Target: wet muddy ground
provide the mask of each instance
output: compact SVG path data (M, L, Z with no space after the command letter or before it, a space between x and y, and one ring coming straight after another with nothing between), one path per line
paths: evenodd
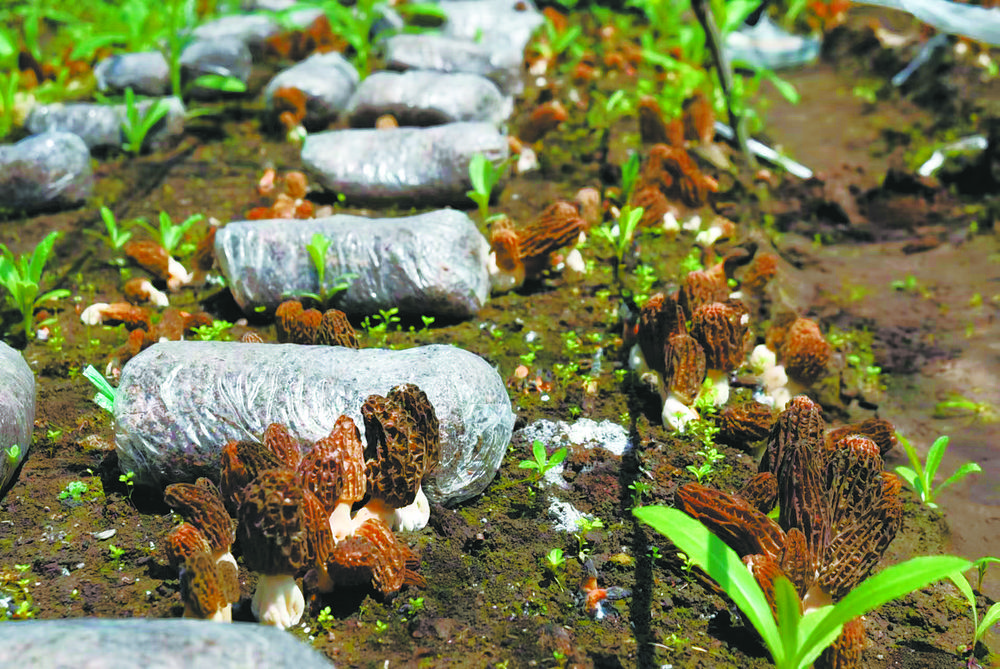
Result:
M361 333L362 346L449 343L469 349L492 363L509 383L519 429L540 419L612 421L626 428L634 447L620 459L599 449L571 448L560 488L530 485L517 463L530 456L530 443L517 433L495 482L480 496L454 509L434 508L429 528L404 537L420 556L426 589L407 588L390 600L359 589L312 601L303 625L290 630L342 666L515 667L770 666L766 652L737 612L699 574L685 571L662 538L632 521L635 480L651 483L642 503L670 503L674 488L692 478L684 467L698 462L694 441L676 436L660 424L657 398L626 372L625 330L613 294L610 249L592 241L583 253L595 263L590 273L574 283L558 276L492 300L474 321L413 332ZM951 488L933 512L907 494L904 527L883 562L949 551L971 558L1000 554L997 426L985 412L935 419L934 405L956 393L989 407L1000 406L997 311L1000 306L1000 244L995 236L989 197L912 177L912 158L937 138L977 129L970 110L983 115L997 102L996 85L954 65L963 116L944 121L940 112L896 91L871 104L854 93L859 81L884 80L890 55L870 42L863 11L824 61L787 75L803 95L799 105L770 104L765 137L817 172L815 182L779 176L766 186L733 189L739 197L725 209L747 237L777 251L783 260L772 298L842 332L865 332L884 388L814 389L832 425L879 415L890 420L923 451L941 433L953 441L941 470L949 473L965 460L979 461L985 472ZM125 339L124 329L81 325L78 311L92 302L118 300L123 276L108 250L82 231L99 225L98 205L110 205L120 219L203 213L223 221L239 219L258 202L254 187L265 166L299 168L296 149L259 129L259 103L220 104L218 115L197 120L179 144L163 155L103 158L97 166L99 196L78 210L0 222L0 235L16 253L32 247L52 228L65 231L52 264L59 285L75 295L55 310L54 336L46 343L9 337L38 375L38 407L31 455L0 507L0 584L14 611L25 600L31 617L178 617L183 612L177 579L158 548L175 521L160 499L119 479L110 418L91 401L94 390L80 373L88 363L101 368ZM956 589L937 584L868 615L865 666L957 667L963 665L972 623ZM572 112L569 122L546 138L544 169L510 180L496 207L520 220L584 186L602 187L602 165L577 145L583 116ZM640 232L634 255L657 270L653 290L674 288L693 239ZM554 530L546 509L555 497L601 519L604 527L579 535ZM600 618L584 603L582 551L594 560L600 586L628 588L632 595L605 605ZM225 291L190 290L172 304L232 321L242 317ZM757 469L749 455L720 445L725 457L712 478L713 486L732 490ZM616 124L608 160L618 162L637 133L634 119ZM244 572L236 619L248 620L254 575ZM570 558L558 574L546 569L541 558L556 547ZM234 337L249 329L274 342L273 324L253 322L232 328ZM984 606L1000 595L1000 578L990 571L983 584ZM513 126L526 117L540 90L529 85ZM570 354L560 335L574 330L585 345ZM514 378L515 370L534 349L528 383ZM59 498L74 480L87 485L79 500ZM897 449L887 456L887 468L906 462ZM596 375L596 390L585 391L585 372ZM566 375L556 366L576 362L581 369ZM4 327L10 333L15 314L4 311ZM600 348L601 370L591 369Z

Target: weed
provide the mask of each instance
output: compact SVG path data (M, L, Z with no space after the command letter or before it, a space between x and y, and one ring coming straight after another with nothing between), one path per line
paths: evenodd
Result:
M30 256L23 254L16 259L13 254L5 244L0 243L0 284L6 288L8 303L22 315L22 325L27 341L31 340L33 333L33 318L35 308L46 302L70 296L70 291L63 289L51 290L39 296L39 292L43 270L52 252L53 247L61 233L52 231L32 251Z
M332 240L321 233L314 233L306 247L308 253L317 274L317 293L299 291L295 292L293 296L313 299L325 307L331 306L335 296L349 288L354 279L359 276L355 273L344 273L337 277L330 286L326 286L326 258Z
M540 440L533 440L532 449L533 460L523 460L518 464L519 468L535 472L533 479L536 483L542 479L548 472L556 467L564 461L568 454L568 450L565 446L554 451L551 456L548 456L545 448Z
M715 472L715 463L725 459L725 456L717 451L714 447L707 447L703 450L696 451L696 455L701 456L704 461L699 465L687 465L685 469L693 475L699 484L709 481Z
M81 481L78 480L69 482L66 486L58 495L58 500L70 500L75 503L78 503L82 501L82 495L89 491L89 486Z
M970 561L954 556L927 556L914 558L888 568L862 582L836 604L818 607L803 614L801 602L791 583L781 576L774 582L776 619L763 591L735 552L701 523L678 510L665 507L650 506L634 509L635 516L669 539L725 591L759 633L778 669L805 669L840 635L843 625L887 602L919 589L934 581L958 576L973 565Z
M631 246L635 231L645 210L641 207L634 208L629 205L624 205L621 210L617 220L613 225L605 224L594 229L594 236L603 239L609 243L614 251L613 264L613 275L616 283L620 288L622 284L621 268L624 263L625 256Z
M335 620L335 619L330 606L326 606L317 614L317 624L325 629L329 627Z
M100 209L100 213L102 220L105 224L106 234L87 229L84 232L100 239L113 251L120 252L132 236L132 232L127 230L123 227L119 227L114 214L109 208L103 205ZM118 264L122 264L124 261L118 258Z
M35 613L30 591L31 578L26 574L31 569L31 564L14 564L14 571L6 569L0 570L0 621L17 620L24 620L33 618Z
M92 365L88 365L83 372L84 377L92 383L98 391L93 400L97 405L109 413L113 413L113 407L117 392L115 388L111 386L102 374L95 369Z
M15 444L4 450L4 456L6 459L8 468L16 465L21 456L21 447L17 444Z
M499 166L495 165L481 153L475 153L471 159L468 168L468 173L473 189L467 192L467 196L478 205L481 220L485 222L489 220L489 205L493 190L497 184L503 177L510 164L510 160L502 162Z
M173 255L183 237L191 228L195 224L204 219L203 214L195 214L189 217L179 224L174 224L166 212L161 211L159 215L159 227L155 228L143 219L136 220L135 224L143 228L166 250L169 255Z
M640 505L645 497L651 492L653 485L651 482L640 478L638 478L628 485L628 489L632 491L632 505L636 506Z
M193 331L198 341L222 341L224 332L234 325L234 324L224 320L213 320L212 324L195 327Z
M122 566L121 561L126 549L117 547L113 544L109 544L108 547L111 559L112 567L121 572Z
M937 403L932 414L934 418L943 419L968 417L973 421L977 420L988 423L996 421L1000 415L992 405L986 402L976 402L957 393L951 393L947 399Z
M951 580L966 598L970 606L970 610L973 621L973 636L971 642L967 649L971 656L975 651L976 646L990 628L1000 620L1000 602L996 602L989 607L980 622L978 615L976 597L967 578L962 573L951 576ZM977 568L986 561L1000 562L997 558L988 557L979 559L974 563ZM968 666L978 666L973 664L970 656L970 662Z
M553 548L543 557L543 564L550 573L557 584L563 590L562 572L566 563L566 558L561 548Z
M933 509L939 507L935 501L943 490L949 486L962 480L972 473L978 473L983 470L977 463L969 462L962 465L949 477L939 485L935 487L933 483L938 468L948 447L949 440L947 436L938 437L931 446L928 452L926 462L922 464L915 449L903 435L897 432L895 436L906 452L912 467L899 466L895 468L895 472L905 480L910 487L914 490L925 505Z
M144 113L140 112L133 89L130 87L125 89L125 119L122 125L122 130L125 140L123 144L123 149L137 156L141 153L146 137L153 127L167 115L170 109L169 104L164 98L157 99L148 106Z
M401 320L398 315L399 311L397 307L393 307L387 310L380 310L379 314L367 317L362 322L362 327L368 336L377 343L377 347L384 347L387 340L387 336L391 326L396 326L391 329L398 330ZM377 318L379 322L377 324L372 320Z
M135 484L135 472L131 470L119 475L119 482L124 483L127 490L127 499L131 502Z
M578 557L581 563L585 562L590 554L589 541L587 537L591 532L604 527L603 521L599 518L594 518L582 517L577 522L577 526L576 530L573 534L577 541Z

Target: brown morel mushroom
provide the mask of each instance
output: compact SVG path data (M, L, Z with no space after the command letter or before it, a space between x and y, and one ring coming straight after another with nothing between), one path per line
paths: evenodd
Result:
M545 209L535 221L520 229L515 229L509 219L501 218L494 222L491 233L491 251L488 267L494 292L503 292L515 289L528 280L540 278L544 272L552 266L554 254L561 249L574 246L586 228L586 223L573 203L559 200ZM579 252L574 249L567 254L564 261L567 267L582 273L584 268Z
M181 286L188 284L192 281L193 276L158 243L151 241L134 241L127 242L123 249L126 256L158 278L166 281L168 289L172 292L179 290Z
M340 346L357 349L359 345L356 333L344 312L336 309L329 309L323 313L321 321L316 333L315 343L319 345Z
M311 495L301 484L297 473L286 469L271 469L260 474L246 487L239 509L237 535L247 568L260 574L251 605L252 611L260 622L284 629L299 622L304 610L304 597L295 579L296 575L310 566L314 548L310 543L310 530L305 501L306 494Z
M807 386L813 383L822 377L832 356L832 347L823 335L816 322L805 318L798 318L791 325L786 333L778 353L789 377Z
M426 581L414 570L418 564L416 557L408 547L400 543L387 524L377 518L369 518L358 526L353 534L336 544L328 559L327 569L333 582L345 585L371 585L380 592L386 595L396 592L404 585L424 586Z
M244 488L263 471L285 467L281 459L264 445L257 442L232 440L223 447L221 454L220 477L220 488L227 511L232 515L236 515L243 498Z
M317 441L299 466L300 479L305 487L313 492L324 507L333 539L336 543L353 533L356 526L351 515L353 505L365 498L366 480L364 449L358 428L350 417L341 415L329 436Z
M179 576L182 600L186 603L184 617L225 622L232 622L232 603L239 600L239 590L238 572L235 565L228 562L219 563L207 552L196 552L186 558L179 570Z
M367 488L371 499L355 516L355 525L370 517L377 517L394 529L414 530L423 528L428 523L430 508L421 486L424 474L436 464L439 453L439 425L433 408L423 391L413 384L403 384L392 389L386 398L374 394L368 397L362 407L367 445L366 452Z
M691 336L697 340L704 350L708 377L711 382L715 405L721 405L727 402L729 395L728 373L743 365L749 333L749 314L743 303L737 300L726 300L702 305L695 310L691 319Z
M889 421L881 418L869 418L862 422L837 428L827 433L826 442L828 449L835 448L836 444L846 437L853 434L861 435L869 438L876 443L882 456L889 452L897 443L894 426Z
M169 299L167 295L155 288L149 280L141 277L135 277L128 280L123 287L123 292L127 301L137 305L146 302L151 302L154 306L163 307L169 306Z
M745 450L749 450L749 445L765 439L769 434L774 421L774 415L771 407L755 400L749 400L726 408L716 416L715 421L720 430L716 437L716 441Z
M209 544L211 555L216 562L227 562L236 567L235 559L230 551L235 538L235 532L219 491L209 479L202 477L195 484L177 483L167 486L164 492L164 500L182 516L186 522L196 528Z

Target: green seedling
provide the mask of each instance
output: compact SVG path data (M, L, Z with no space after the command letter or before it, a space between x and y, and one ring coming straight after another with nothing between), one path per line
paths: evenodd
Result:
M21 449L19 445L15 444L4 450L4 455L6 459L8 467L16 466L21 456Z
M63 289L49 291L39 296L39 292L43 270L52 252L53 247L61 233L54 231L48 234L33 250L30 255L21 255L17 259L5 244L0 243L0 283L7 291L6 298L8 303L21 314L23 330L28 341L32 339L34 310L41 304L70 296L70 291Z
M566 562L566 558L561 548L553 548L543 557L543 564L550 573L555 581L562 590L563 586L561 570L565 567Z
M622 166L621 186L622 190L622 202L628 202L632 195L639 178L641 163L641 159L639 153L632 153L627 160Z
M113 567L120 571L122 567L121 560L126 550L118 547L113 544L109 544L108 549L110 554Z
M811 609L803 613L802 604L792 584L784 576L776 579L774 599L778 620L773 616L766 597L755 579L734 551L699 522L676 509L658 506L636 508L633 512L637 518L665 536L723 589L758 632L778 669L807 669L840 634L844 624L892 600L918 590L935 581L957 576L974 565L970 561L954 556L927 556L914 558L888 568L864 581L837 603Z
M140 219L134 223L147 231L157 243L165 249L169 255L173 255L180 244L184 235L197 223L205 219L202 214L191 215L179 224L175 224L166 212L161 211L159 215L159 227L155 228L144 220Z
M715 463L725 459L725 456L717 451L714 447L707 447L703 450L696 451L696 455L703 457L703 462L699 465L687 465L685 469L694 476L699 484L709 481L715 473Z
M31 564L14 564L14 571L5 568L0 570L0 599L7 600L0 608L0 621L29 619L34 617L34 610L30 590L31 578L26 574L31 569Z
M88 492L89 488L87 484L78 480L68 483L66 486L58 495L58 500L70 500L73 502L78 503L82 501L82 495Z
M114 214L107 206L100 207L100 214L106 230L106 235L93 230L84 230L84 232L100 239L113 251L121 251L126 243L132 238L132 232L127 230L123 227L119 227Z
M113 413L113 407L117 392L115 388L111 386L102 374L95 369L91 364L84 369L83 376L94 385L98 392L92 399L101 408L110 413Z
M335 622L335 617L332 613L331 607L326 606L317 614L317 624L321 627L325 629Z
M0 100L3 106L0 115L0 138L6 137L14 127L16 118L16 95L19 83L19 72L15 67L7 73L0 73Z
M975 651L976 646L982 639L990 628L1000 620L1000 602L996 602L987 609L981 621L979 621L976 597L967 578L962 573L951 576L951 580L968 601L973 622L973 634L971 642L967 649L971 656ZM1000 562L997 558L990 557L981 559L973 563L978 567L985 560ZM969 666L974 666L970 661Z
M119 482L124 483L127 489L127 499L131 502L132 497L135 485L135 472L131 470L119 475Z
M213 320L212 325L205 325L196 327L192 330L197 340L202 341L223 341L223 335L225 331L232 327L234 324L224 320Z
M621 210L617 222L613 225L603 225L594 229L595 236L605 240L612 246L615 254L613 258L613 275L617 286L622 286L621 268L624 263L625 256L631 246L634 234L644 212L642 207L633 208L629 205L625 205Z
M326 280L326 261L327 253L332 242L329 238L320 233L314 233L306 247L307 252L317 273L317 279L318 293L299 291L295 292L292 296L312 299L324 306L330 306L335 296L349 288L354 279L359 276L355 273L346 273L339 275L328 287Z
M931 446L928 452L926 462L921 463L915 448L904 436L897 432L895 436L906 452L912 467L899 466L895 468L895 472L904 479L911 488L916 492L923 503L930 508L935 509L939 507L935 501L944 489L962 480L972 473L978 473L983 470L977 463L969 462L962 465L949 477L939 485L935 487L933 483L939 466L947 449L949 441L947 436L938 437Z
M587 536L592 532L605 526L600 518L594 518L582 517L577 522L577 528L573 535L577 539L578 557L581 563L586 561L590 553Z
M495 165L481 153L476 153L470 161L468 169L469 177L474 190L467 191L467 196L475 202L478 206L481 220L485 222L489 220L489 206L493 190L503 177L510 164L510 160L502 162L499 166Z
M568 450L565 446L554 451L551 456L548 455L544 446L540 440L533 440L532 449L533 460L523 460L518 464L519 468L535 472L534 481L537 482L544 478L546 474L564 461L568 454Z
M1000 563L1000 558L992 557L983 557L976 561L975 564L977 571L977 590L982 591L982 584L987 570L990 564L996 563Z
M122 130L125 140L122 146L124 150L138 156L141 152L147 136L154 126L164 118L169 111L169 103L164 99L157 99L141 114L133 91L130 87L125 89L125 119L122 125Z
M637 479L628 485L628 489L632 491L632 502L633 506L637 506L641 504L643 500L652 490L653 486L652 482L642 479Z
M986 402L977 402L956 393L952 393L944 400L936 404L932 416L939 419L962 418L969 418L973 421L994 422L999 418L996 409L990 404Z

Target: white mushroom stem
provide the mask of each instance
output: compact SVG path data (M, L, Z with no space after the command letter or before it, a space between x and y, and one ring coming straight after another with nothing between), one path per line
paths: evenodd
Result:
M490 278L491 288L492 292L497 294L509 292L523 285L525 277L523 265L519 265L514 272L508 272L502 269L497 266L495 252L491 251L488 257L487 264L487 270Z
M577 248L573 248L566 256L564 261L565 267L565 274L570 278L577 278L586 275L586 264L580 252Z
M152 283L147 280L142 280L140 287L143 297L154 305L160 307L164 307L169 306L169 299L167 295L155 288Z
M231 604L227 604L205 619L211 621L232 623L232 608ZM195 611L191 604L185 604L185 608L183 617L190 619L202 619Z
M668 425L674 430L683 432L686 426L690 421L699 419L699 415L693 408L688 406L673 391L669 391L665 399L662 412L662 420L664 425Z
M259 622L275 626L282 629L286 629L299 623L303 615L305 604L303 594L292 575L280 574L278 575L260 575L251 605L251 610Z
M353 533L358 524L351 516L352 505L350 501L339 500L329 518L329 520L334 542L337 543Z
M395 510L393 517L393 522L391 526L393 530L412 531L420 530L428 525L430 513L430 506L425 494L422 489L422 486L418 486L414 502L409 505Z
M104 312L110 305L107 303L96 303L84 309L80 317L82 322L87 325L99 325L103 323L104 317Z
M235 559L232 553L227 551L223 553L215 553L214 555L217 565L226 562L230 563L237 572L240 570Z
M176 292L180 287L189 283L193 280L193 275L188 272L179 262L172 257L168 257L168 272L167 283L168 289L172 292Z

